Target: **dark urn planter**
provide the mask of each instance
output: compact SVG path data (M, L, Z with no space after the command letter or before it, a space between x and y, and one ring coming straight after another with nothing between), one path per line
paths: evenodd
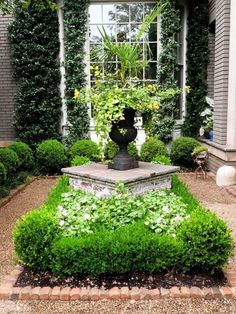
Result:
M119 150L118 154L114 157L112 162L108 164L108 168L110 169L123 170L127 170L139 167L138 162L131 157L128 152L127 148L129 143L135 140L137 134L137 130L134 126L134 122L135 110L133 109L124 109L124 120L119 121L118 123L114 123L111 130L109 134L110 138L119 146Z

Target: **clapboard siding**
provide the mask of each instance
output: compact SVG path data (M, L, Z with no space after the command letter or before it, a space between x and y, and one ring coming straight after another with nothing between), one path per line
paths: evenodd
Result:
M210 23L215 20L216 12L216 0L209 0L209 23Z
M227 161L227 162L211 154L210 153L208 160L208 167L210 171L216 174L216 173L219 168L220 167L224 165L232 166L236 167L236 160L235 162L231 162Z
M210 9L210 12L215 10L216 27L215 42L215 59L214 82L214 99L215 103L214 112L214 141L218 144L225 145L227 136L227 115L228 93L228 77L229 49L229 44L230 22L230 0L217 0L211 2L212 7L214 3L214 8Z

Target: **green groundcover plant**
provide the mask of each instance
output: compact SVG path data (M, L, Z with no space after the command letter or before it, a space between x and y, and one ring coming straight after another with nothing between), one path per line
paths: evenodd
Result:
M68 178L63 176L50 194L48 200L42 207L27 214L18 221L13 233L16 252L21 262L35 270L48 270L59 276L66 276L79 274L97 276L104 274L124 274L128 272L137 271L151 273L174 269L180 271L204 270L213 273L223 267L232 253L233 243L230 233L225 223L214 214L205 210L189 192L185 185L174 175L172 191L152 192L142 196L133 196L125 189L123 184L119 183L115 192L108 198L99 198L94 195L74 190L68 186Z

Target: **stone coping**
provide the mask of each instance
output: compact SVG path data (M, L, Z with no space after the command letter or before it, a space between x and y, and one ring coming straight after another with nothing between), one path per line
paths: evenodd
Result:
M178 172L180 168L175 166L170 166L160 165L143 162L139 162L139 168L132 169L123 171L111 169L108 169L108 165L101 163L96 163L88 164L76 167L71 167L60 169L65 174L74 176L87 178L99 181L104 181L115 184L117 181L121 181L125 183L130 183L132 182L145 180L148 178L153 178L161 176Z
M19 275L23 272L23 267L17 265L11 273L4 278L0 286L0 300L31 300L54 301L60 300L61 301L88 301L111 300L156 300L166 298L183 298L204 299L208 300L215 299L221 299L221 298L229 300L236 298L236 272L229 263L224 270L225 277L226 277L230 286L215 287L207 288L205 287L201 289L195 286L191 287L183 286L180 287L174 286L169 289L161 288L152 289L133 287L130 289L127 287L120 287L122 288L115 287L106 290L102 288L79 287L75 288L56 286L52 288L48 287L32 287L28 286L24 287L14 287Z

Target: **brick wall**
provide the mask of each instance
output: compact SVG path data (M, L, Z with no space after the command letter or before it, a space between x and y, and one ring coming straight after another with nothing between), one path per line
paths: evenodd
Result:
M15 99L16 92L17 88L17 84L12 74L12 70L10 60L10 55L8 37L7 26L12 20L11 16L0 16L0 146L4 145L4 142L13 140L17 137L14 129L12 125Z

